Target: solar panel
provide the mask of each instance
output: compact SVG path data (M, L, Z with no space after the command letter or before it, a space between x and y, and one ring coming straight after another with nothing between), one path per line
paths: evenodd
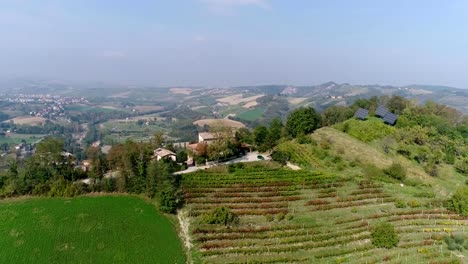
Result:
M387 113L383 118L385 123L389 124L390 125L394 125L396 123L398 116L392 113Z
M378 106L378 108L376 110L375 114L377 117L381 117L381 118L385 116L385 115L390 112L389 111L386 107L381 105L382 106Z
M359 108L356 112L354 116L359 119L363 120L367 118L368 114L368 110L361 108Z

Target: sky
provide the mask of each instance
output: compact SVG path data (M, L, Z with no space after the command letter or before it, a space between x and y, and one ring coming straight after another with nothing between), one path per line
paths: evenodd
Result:
M158 86L225 86L275 84L309 85L332 81L341 83L406 85L411 84L434 84L468 88L468 0L440 1L418 0L231 0L0 0L0 78L29 77L81 81L97 81L124 84L148 84Z

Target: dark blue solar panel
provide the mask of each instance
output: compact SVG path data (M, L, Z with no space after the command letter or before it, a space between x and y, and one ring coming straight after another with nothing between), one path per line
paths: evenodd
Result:
M361 108L359 108L356 112L354 116L359 119L363 120L367 118L368 114L368 110Z
M387 113L383 118L385 123L392 125L394 125L396 122L398 117L396 117L398 116L392 113Z
M375 115L378 117L383 117L388 113L390 113L388 109L384 106L379 106L376 110Z

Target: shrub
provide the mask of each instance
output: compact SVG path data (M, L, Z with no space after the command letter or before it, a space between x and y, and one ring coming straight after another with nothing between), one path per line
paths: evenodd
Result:
M313 144L314 142L314 140L308 135L304 135L302 134L297 137L297 142L300 144Z
M332 142L329 138L322 138L320 142L320 147L323 149L330 149Z
M415 200L412 200L407 203L409 207L413 208L420 207L420 203L419 202Z
M431 176L436 177L438 176L439 172L437 165L433 163L429 163L425 165L424 168L426 172L427 173Z
M285 214L281 212L282 213L277 214L276 219L278 220L276 221L281 221L285 219Z
M293 215L289 214L287 215L286 216L286 220L290 221L295 217Z
M283 166L286 165L287 161L290 159L290 155L288 152L277 150L276 150L272 152L271 156L272 160L273 160L279 163Z
M32 191L32 194L36 196L40 196L45 195L50 191L50 187L47 184L43 183L38 183L34 188Z
M407 205L404 201L400 200L398 200L395 202L395 206L398 208L406 208L407 206Z
M463 158L465 159L457 160L454 165L454 166L457 171L462 174L468 176L468 158Z
M235 172L236 168L235 164L229 164L228 167L228 172L231 173Z
M378 224L373 230L371 234L372 240L372 244L380 248L387 248L387 249L391 248L396 247L399 241L399 238L395 230L394 226L390 223L383 222L383 223Z
M368 164L368 165L363 166L363 173L365 177L370 178L378 178L383 176L384 175L383 171L379 168L372 164Z
M169 183L165 183L162 187L159 193L159 208L162 212L169 213L175 213L176 211L182 204L183 203L182 194L176 187Z
M207 213L202 216L202 222L206 223L207 224L221 224L226 226L228 225L237 224L239 221L239 217L232 212L229 208L222 206L223 207L218 207Z
M355 159L350 162L349 163L350 168L351 167L355 167L359 165L360 163L358 159L357 158Z
M266 221L268 222L272 222L274 219L275 218L271 215L265 215Z
M431 192L422 192L414 194L414 197L425 198L433 198L435 197L435 193Z
M345 153L345 152L344 148L341 147L337 149L337 153L341 155L344 155Z
M401 164L397 163L394 162L391 166L385 169L384 168L384 173L389 176L397 180L404 180L406 177L406 170Z
M428 208L439 208L443 207L444 203L444 201L443 200L435 199L433 200L432 200L428 202L427 202L425 206Z
M107 179L103 179L103 190L106 192L114 192L116 189L116 182L115 178L105 178Z
M446 208L449 210L454 211L461 215L466 216L468 216L468 186L464 186L459 188L458 188L451 198L446 202Z
M464 247L463 246L464 242L464 238L460 236L447 236L443 239L446 243L449 250L454 251L452 250L457 250L462 251Z

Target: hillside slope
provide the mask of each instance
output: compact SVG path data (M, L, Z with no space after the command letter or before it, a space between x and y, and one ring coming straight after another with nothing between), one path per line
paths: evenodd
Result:
M428 195L426 186L412 186L406 191L393 191L400 186L394 183L386 183L357 175L336 175L324 172L304 170L296 171L278 168L266 162L252 164L247 164L245 168L233 168L219 167L209 170L183 175L182 184L190 217L190 231L194 244L193 254L195 263L393 263L460 263L467 258L465 251L454 254L447 249L443 238L452 235L466 237L464 226L468 225L468 219L447 211L434 197ZM371 232L376 225L383 221L393 223L399 237L398 247L390 249L378 248L372 244ZM225 206L240 217L240 223L226 226L204 223L205 215L213 209Z
M314 168L322 169L327 168L340 174L362 174L363 170L362 167L366 165L373 165L380 169L388 168L394 162L399 163L406 168L408 180L416 181L420 184L426 185L433 189L436 195L441 198L445 198L453 192L457 187L465 184L465 178L454 171L453 167L449 166L443 166L443 172L437 177L429 176L422 167L415 163L400 155L390 154L384 153L378 140L370 143L363 142L352 136L330 127L324 127L315 131L311 136L314 141L318 142L318 146L311 144L300 144L296 141L290 141L284 142L278 146L279 149L287 151L291 154L292 162L309 169ZM320 146L324 141L327 145L327 155L321 154L317 155L318 152L323 152ZM358 164L354 167L341 168L339 163ZM327 162L327 156L329 161L338 160L340 162ZM408 183L414 184L412 181Z

